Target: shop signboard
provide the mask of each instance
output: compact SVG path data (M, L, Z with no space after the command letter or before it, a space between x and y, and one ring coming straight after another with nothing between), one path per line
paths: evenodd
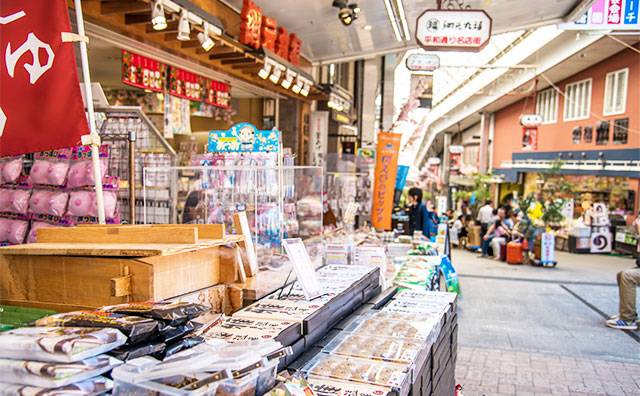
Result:
M395 188L397 190L403 190L406 183L410 168L410 166L404 165L399 165L397 171L396 177Z
M231 87L227 84L217 81L202 77L202 80L204 84L204 96L203 101L208 104L219 107L226 108L230 108L231 91Z
M525 150L537 150L537 127L529 127L523 126L522 149Z
M178 97L194 101L201 101L202 89L201 78L195 74L172 66L169 70L169 94Z
M554 234L550 233L543 233L541 236L541 262L545 264L550 264L554 262L555 244L555 238Z
M450 174L455 175L459 174L462 167L462 154L464 150L464 146L456 145L451 145L450 148Z
M157 92L164 93L164 86L166 65L162 63L123 49L122 52L122 82L128 85Z
M611 252L612 248L612 235L609 231L608 227L594 227L590 240L590 253L607 253Z
M376 152L377 158L375 173L374 190L374 199L372 213L372 224L374 228L387 230L391 229L391 218L393 206L395 181L397 169L398 156L400 147L401 134L386 132L379 132Z
M426 10L416 20L416 39L418 44L426 50L435 51L462 51L479 52L487 45L491 37L492 21L488 14L483 10Z
M329 119L329 111L317 111L311 113L310 122L310 159L309 163L313 166L324 166L324 160L327 150L328 127Z
M209 152L277 152L279 147L279 136L280 132L274 130L260 131L254 126L248 123L239 123L227 131L209 131L209 141L208 146Z
M440 60L437 55L427 54L412 54L407 57L406 62L406 67L411 71L435 71L440 65Z
M596 0L588 11L580 18L576 22L571 22L558 24L558 29L571 30L640 30L640 21L638 18L640 10L640 0Z
M361 148L357 150L357 168L368 168L374 166L375 164L376 155L375 150L369 149L363 149Z
M79 144L83 135L90 134L81 94L73 42L62 41L65 34L72 32L66 0L35 1L3 0L0 8L2 15L0 23L0 45L4 53L4 61L0 66L0 156L29 153L75 146Z
M298 282L303 290L307 300L320 296L322 289L316 272L302 239L298 238L292 239L283 239L282 244L291 262L296 274Z
M437 201L437 213L441 216L442 216L446 213L447 209L447 197L445 196L438 196Z

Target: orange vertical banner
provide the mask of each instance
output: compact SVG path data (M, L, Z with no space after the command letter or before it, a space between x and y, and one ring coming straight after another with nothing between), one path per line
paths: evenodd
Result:
M395 180L397 172L397 167L401 138L401 134L386 132L380 132L378 135L378 141L377 145L374 190L374 197L372 215L372 224L374 228L387 230L391 229L391 219L393 207Z

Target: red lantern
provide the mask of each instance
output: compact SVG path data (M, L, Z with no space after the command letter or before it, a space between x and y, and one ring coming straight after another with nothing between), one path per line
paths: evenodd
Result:
M240 27L240 42L256 49L260 49L260 34L262 18L261 9L254 4L251 0L243 0L243 8L241 14L242 21Z

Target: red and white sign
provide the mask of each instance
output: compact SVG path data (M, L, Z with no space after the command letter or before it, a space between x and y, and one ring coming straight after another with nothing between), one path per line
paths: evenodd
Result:
M122 79L123 83L136 87L164 93L164 86L166 65L162 63L122 49Z
M484 10L427 10L417 18L416 27L416 39L419 45L426 50L439 51L466 51L477 52L483 49L488 43L491 35L492 20Z
M537 150L537 127L523 127L522 150Z
M201 77L195 74L172 66L169 70L170 72L169 85L169 94L178 97L195 101L201 101L202 93Z
M80 145L81 135L87 135L89 131L80 90L73 44L62 41L61 32L71 32L67 3L63 0L1 0L0 5L0 45L4 58L0 68L0 156L37 152Z

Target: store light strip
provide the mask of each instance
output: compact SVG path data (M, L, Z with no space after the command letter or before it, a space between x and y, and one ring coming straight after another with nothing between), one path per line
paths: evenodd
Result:
M405 11L403 5L403 0L396 0L396 2L400 17L404 34L405 38L406 41L410 40L410 35L407 21Z
M397 23L397 21L395 18L393 11L391 7L390 0L384 0L387 13L390 21L396 38L398 42L402 41Z

